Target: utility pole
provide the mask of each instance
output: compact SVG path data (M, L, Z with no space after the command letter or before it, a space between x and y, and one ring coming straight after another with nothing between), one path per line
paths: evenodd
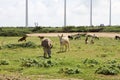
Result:
M28 0L26 0L26 7L25 16L26 14L25 21L25 26L28 27Z
M92 26L92 0L90 0L90 26Z
M109 26L111 26L111 0L110 0L109 9Z
M66 0L64 0L64 27L66 27Z

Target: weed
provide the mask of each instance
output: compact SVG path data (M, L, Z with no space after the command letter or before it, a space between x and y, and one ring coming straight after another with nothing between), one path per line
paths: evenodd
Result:
M46 68L55 66L56 65L58 64L54 61L50 60L40 60L28 58L29 59L21 59L22 61L22 66L25 67L36 67L34 66L38 67L42 67Z
M38 46L36 44L30 41L29 42L18 44L8 44L3 47L8 48L13 48L11 49L16 48L21 48L19 47L26 48L36 48Z
M32 59L28 58L29 59L21 59L22 61L22 66L25 67L32 67L37 66L35 65L39 63L36 59ZM39 66L40 66L40 65L39 64Z
M86 58L83 62L83 64L96 64L96 65L100 63L98 61L94 59L90 59Z
M107 75L117 75L119 73L119 69L117 67L110 65L105 65L103 66L98 68L95 72L95 73Z
M96 71L96 73L100 74L109 75L117 75L119 72L119 68L120 70L119 66L120 67L118 63L117 62L119 61L115 60L109 60L104 63L105 65L99 67Z
M61 68L59 71L59 73L62 73L70 75L71 74L78 74L82 72L78 69L66 68Z
M9 65L10 64L9 61L3 59L1 60L0 61L0 65Z

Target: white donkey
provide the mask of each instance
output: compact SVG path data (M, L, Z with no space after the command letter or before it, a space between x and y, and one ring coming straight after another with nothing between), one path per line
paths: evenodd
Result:
M60 35L58 35L60 42L60 51L65 51L69 50L69 38L67 36L63 36L63 33L60 37ZM65 46L65 50L64 48Z

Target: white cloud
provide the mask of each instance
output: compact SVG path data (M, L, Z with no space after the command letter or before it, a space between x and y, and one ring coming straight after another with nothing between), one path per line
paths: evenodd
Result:
M64 0L28 0L29 2L29 26L34 26L34 22L38 22L40 26L63 26L63 22L64 18L63 16L64 14L63 9L64 4ZM0 26L24 26L25 24L25 0L0 0ZM89 14L90 8L89 10L90 3L89 5L90 0L67 0L67 25L75 25L79 26L80 25L89 25ZM105 24L108 25L109 13L109 0L93 0L93 25ZM119 11L120 4L120 0L112 0L112 24L115 25L120 25L120 9Z

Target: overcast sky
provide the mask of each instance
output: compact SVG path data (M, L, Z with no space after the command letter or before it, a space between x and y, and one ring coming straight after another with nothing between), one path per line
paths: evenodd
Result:
M28 0L29 2L29 26L34 26L34 23L37 22L41 26L63 26L64 24L64 18L63 14L64 8L64 0ZM0 0L0 26L24 26L25 24L25 0ZM90 0L67 0L67 23L68 27L70 25L81 26L90 25L90 18L89 14L90 10L89 5L90 7ZM108 25L109 23L109 1L111 0L93 0L93 25L98 25L103 24ZM112 0L112 25L120 25L120 0Z

